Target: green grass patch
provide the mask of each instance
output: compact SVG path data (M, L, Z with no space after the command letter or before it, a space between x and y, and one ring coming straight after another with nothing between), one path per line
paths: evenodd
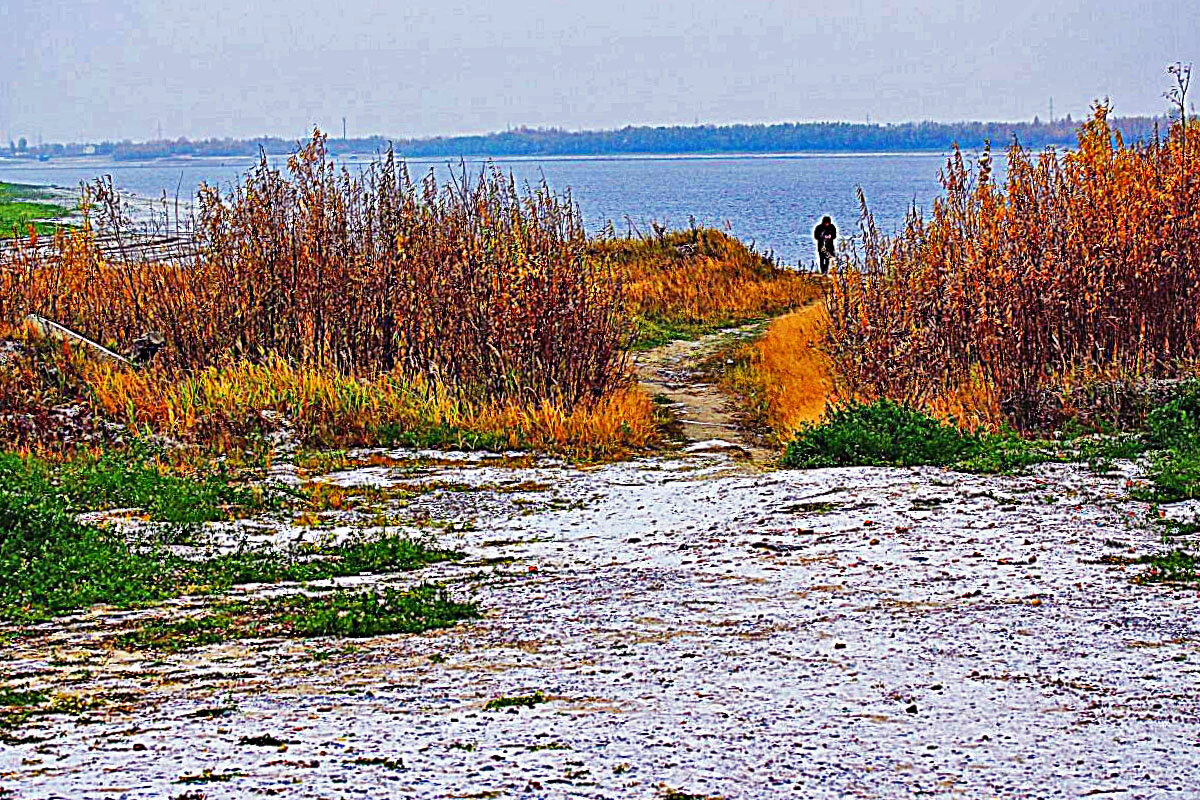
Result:
M509 708L532 708L537 705L549 702L549 698L540 690L531 695L504 697L498 698L488 701L485 705L484 710L488 711L501 710Z
M1135 459L1149 451L1150 461L1147 471L1150 487L1134 492L1139 498L1161 503L1200 497L1200 393L1189 393L1149 414L1145 430L1107 435L1066 435L1060 440L1027 440L1009 431L996 434L971 432L894 401L882 400L867 404L852 404L829 411L821 422L802 429L786 446L782 466L802 469L847 466L943 466L974 473L1011 472L1037 463L1077 461L1087 462L1095 472L1108 473L1117 459Z
M785 467L806 469L848 466L911 466L924 465L953 466L972 472L1000 472L1056 458L1056 454L1044 443L1027 442L1014 435L993 435L970 432L888 399L868 404L853 404L831 411L822 422L805 428L787 445L782 463Z
M58 219L72 214L72 208L53 202L46 202L52 195L38 187L21 184L0 183L0 239L13 237L14 231L19 235L26 235L31 222L39 234L52 234L55 229L63 227L62 223L34 222L37 220Z
M17 199L28 200L36 200L47 199L52 195L42 187L28 184L0 182L0 201L8 201Z
M0 707L10 708L34 706L49 702L49 696L47 692L34 690L17 690L5 687L0 687Z
M1135 496L1141 499L1157 503L1170 503L1193 499L1200 497L1200 442L1193 442L1186 446L1176 446L1166 450L1154 452L1151 456L1146 475L1149 481L1149 486L1135 492Z
M457 449L469 451L484 450L502 451L509 449L507 436L499 432L476 432L445 424L419 426L415 428L408 428L395 423L386 423L379 428L374 439L379 446L386 448L437 449Z
M1152 449L1147 475L1151 487L1138 493L1140 498L1159 503L1168 503L1200 498L1200 382L1192 381L1183 386L1177 396L1169 402L1151 411L1147 417L1144 439L1147 447Z
M184 573L195 584L207 584L216 589L253 583L307 582L367 573L388 573L414 570L432 563L462 558L461 552L437 548L431 541L394 534L384 534L377 537L352 539L335 546L302 545L282 552L271 549L253 550L219 556L200 562L185 562Z
M0 479L26 494L35 493L54 496L64 509L75 512L127 508L143 509L152 520L173 523L196 523L222 520L283 505L281 497L267 494L260 488L243 486L221 465L183 474L162 463L154 449L140 442L124 450L109 450L97 455L90 454L58 462L0 452Z
M690 319L676 319L656 316L652 317L641 316L636 319L636 337L632 346L633 351L644 351L668 344L675 341L692 341L731 328L735 328L766 320L764 316L729 316L701 321Z
M125 606L159 599L172 595L172 578L155 553L140 553L104 530L78 523L59 495L34 493L0 475L0 571L7 579L0 583L0 620L38 620L101 602Z
M444 587L426 584L407 590L389 588L379 591L344 591L319 595L296 594L249 603L227 603L202 616L172 622L152 623L115 638L114 643L125 650L148 649L173 652L225 641L259 638L313 638L320 637L361 638L400 633L419 633L435 629L451 627L461 620L478 617L477 604L453 600Z
M178 530L199 521L229 518L233 513L275 507L261 492L236 485L223 472L197 477L168 474L139 454L110 454L54 464L37 459L0 453L0 573L7 577L0 584L0 621L37 621L100 603L123 607L145 604L186 593L221 591L240 584L312 581L371 572L398 572L461 557L457 552L436 548L432 542L391 534L351 539L334 546L302 545L285 551L253 549L193 560L176 555L157 542L132 544L110 529L80 523L75 516L80 511L117 506L146 507L153 518L169 522ZM161 540L174 541L181 537L171 532Z
M639 317L636 322L637 332L633 347L635 351L649 350L679 340L693 341L728 326L711 322L699 322L692 320L683 320L660 318Z
M1200 584L1200 558L1182 549L1176 549L1168 552L1144 557L1139 561L1147 565L1147 569L1135 580L1140 583L1159 583L1172 584L1190 588Z

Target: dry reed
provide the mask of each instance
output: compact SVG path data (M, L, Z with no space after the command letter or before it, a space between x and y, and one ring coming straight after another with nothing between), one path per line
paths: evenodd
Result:
M1044 392L1095 379L1173 377L1193 368L1200 344L1200 195L1200 142L1195 131L1174 125L1163 140L1126 145L1107 123L1108 107L1101 105L1081 128L1075 151L1034 155L1015 144L1009 151L1008 178L1002 187L994 182L987 152L974 172L956 151L941 176L946 195L935 202L929 220L914 213L896 236L881 236L863 205L863 243L827 283L826 304L831 321L827 343L846 394L954 407L954 396L972 398L969 411L1001 410L1010 422L1023 426L1037 424Z
M168 260L140 259L134 247L106 257L96 246L91 232L58 235L50 252L27 242L0 260L0 321L14 326L25 313L40 313L106 344L126 346L145 330L160 330L169 344L162 359L174 369L195 370L234 359L262 362L278 356L299 367L369 377L387 372L409 382L437 385L473 401L515 399L573 404L597 399L627 382L626 347L630 333L619 278L604 260L587 258L588 241L576 208L543 186L521 189L496 170L485 170L473 180L465 174L440 187L431 175L415 183L390 151L359 175L336 169L319 133L289 161L286 174L271 169L265 159L226 197L206 186L199 193L194 252ZM98 183L89 202L95 229L119 229L121 221L110 188Z

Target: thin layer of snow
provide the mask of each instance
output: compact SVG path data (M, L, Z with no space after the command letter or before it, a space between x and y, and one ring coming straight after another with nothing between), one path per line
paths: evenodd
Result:
M150 611L85 615L12 645L3 672L30 686L64 684L79 694L130 695L86 715L41 718L21 730L47 739L0 749L0 784L24 798L167 798L192 788L209 800L277 794L288 797L657 797L668 788L723 797L1075 797L1109 792L1124 798L1193 797L1200 765L1200 598L1195 593L1130 583L1136 566L1098 562L1104 555L1135 556L1161 547L1146 506L1127 497L1134 466L1102 478L1077 465L1047 465L1018 478L970 476L929 468L752 473L717 455L576 468L557 466L514 469L471 458L419 475L430 488L397 508L412 519L452 526L440 542L468 552L467 561L400 576L345 579L342 584L444 580L486 609L485 619L443 632L363 640L229 642L163 658L98 648L99 636ZM368 468L326 476L342 485L386 486L414 482L410 469ZM264 542L353 531L346 517L316 531L263 523ZM550 702L512 712L483 710L488 699L542 691ZM237 776L192 787L176 781L207 769ZM288 742L286 751L238 743L264 733Z

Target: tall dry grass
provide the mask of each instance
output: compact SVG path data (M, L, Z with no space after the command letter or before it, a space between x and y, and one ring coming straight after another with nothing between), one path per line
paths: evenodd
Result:
M761 426L768 428L783 442L804 426L818 421L823 415L828 404L835 401L835 381L830 360L823 349L828 326L827 313L822 303L814 302L798 310L775 319L759 339L743 346L734 356L734 365L723 374L723 385L742 400L741 404Z
M1129 145L1107 123L1108 107L1101 105L1081 128L1075 151L1032 154L1015 144L1010 150L1006 183L995 183L987 154L973 172L956 151L942 175L945 195L934 203L929 219L913 214L897 236L881 235L864 209L863 244L827 283L826 304L830 319L828 347L847 394L896 399L919 405L975 396L974 409L997 408L1016 425L1038 425L1043 393L1069 384L1098 379L1170 377L1192 369L1200 352L1200 138L1176 123L1162 140Z
M770 260L733 237L714 229L693 228L686 230L661 232L647 238L606 238L593 243L592 252L596 259L611 264L624 282L630 312L637 317L665 324L717 327L773 316L800 306L820 295L819 285L811 276L778 267Z
M57 236L51 253L27 243L0 261L0 322L14 325L25 313L40 313L101 342L126 346L146 330L161 330L168 344L162 359L173 368L189 371L240 360L261 363L276 356L300 367L359 376L394 374L407 381L440 386L475 401L551 399L569 406L604 396L627 382L626 349L630 333L619 276L606 261L588 257L588 241L575 206L541 186L523 189L494 169L439 185L431 175L415 182L390 151L360 175L336 169L318 132L279 173L263 159L227 196L205 186L198 196L195 253L165 260L139 257L133 247L105 257L89 234ZM121 229L111 194L102 183L91 199L93 227L107 231Z
M305 445L315 447L371 446L380 444L449 445L457 447L525 448L589 458L612 457L648 446L657 440L651 401L634 385L615 389L596 401L569 406L549 398L527 403L514 398L491 401L468 400L440 386L413 385L389 374L365 379L327 370L297 367L275 356L264 362L240 362L225 366L210 366L180 381L158 370L129 371L107 364L89 364L86 377L92 400L105 415L136 430L145 430L225 449L241 445L249 433L267 433L285 426Z

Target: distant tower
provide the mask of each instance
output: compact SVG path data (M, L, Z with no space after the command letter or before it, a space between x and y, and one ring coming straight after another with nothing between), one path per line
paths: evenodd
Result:
M1054 107L1053 98L1051 97L1049 101L1049 122L1052 123L1054 122Z
M347 138L346 119L343 115L342 119L343 127L343 142L345 142Z

